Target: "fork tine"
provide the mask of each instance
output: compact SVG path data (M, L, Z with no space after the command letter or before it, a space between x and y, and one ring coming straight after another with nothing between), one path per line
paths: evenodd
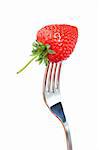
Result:
M55 79L57 66L57 63L54 63L53 75L52 84L52 90L54 93L55 89Z
M48 72L48 76L49 76L47 81L48 83L48 91L50 91L51 87L52 76L53 64L55 63L50 63L50 67Z
M44 82L43 87L43 93L46 89L47 80L48 76L48 72L50 64L48 64L48 66L46 68L44 78L43 84Z
M58 68L57 70L56 77L56 88L59 89L60 83L60 74L62 63L63 62L59 62L58 65L57 69Z

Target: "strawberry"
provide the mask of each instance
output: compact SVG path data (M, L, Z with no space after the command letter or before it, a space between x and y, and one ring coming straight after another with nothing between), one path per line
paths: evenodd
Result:
M42 28L37 32L37 36L36 40L32 45L32 59L21 69L16 73L19 73L25 69L34 59L39 62L40 65L43 61L46 65L47 66L49 62L54 62L56 63L63 60L67 59L73 51L75 47L77 41L78 35L78 29L76 27L64 24L56 24L54 25L48 25Z
M73 51L76 43L77 41L78 35L78 31L76 27L68 25L62 24L64 25L50 25L46 26L38 31L37 36L37 41L42 42L44 44L49 44L51 49L54 50L55 54L54 55L50 54L48 54L48 58L50 62L58 62L63 60L70 56L70 55Z

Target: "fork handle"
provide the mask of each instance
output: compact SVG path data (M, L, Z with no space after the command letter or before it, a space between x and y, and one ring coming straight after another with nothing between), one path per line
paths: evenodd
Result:
M68 123L66 122L67 123L63 123L63 125L66 137L67 149L68 150L72 150L72 143L71 136Z
M69 126L66 119L62 105L62 103L60 102L58 103L57 103L49 108L51 109L51 110L58 119L59 119L63 126L65 133L66 137L67 149L68 150L72 150L72 142L70 133Z

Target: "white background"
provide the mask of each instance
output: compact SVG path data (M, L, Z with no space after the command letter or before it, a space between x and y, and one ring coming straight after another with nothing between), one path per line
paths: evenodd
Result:
M70 126L73 144L73 150L99 150L98 139L98 125L99 127L98 120L98 108L99 110L98 103L98 69L97 44L98 40L97 33L98 24L97 23L98 13L97 0L48 0L50 1L45 0L1 0L0 3L0 150L46 150L64 150L66 149L64 132L61 125L57 119L49 112L44 103L42 95L42 85L45 66L39 66L35 62L28 67L22 74L16 76L16 73L20 67L26 63L29 58L28 56L31 54L31 45L35 38L36 32L44 25L55 23L64 23L77 26L79 31L79 38L74 52L68 60L63 62L63 65L61 73L61 90L63 98L62 101L67 118Z

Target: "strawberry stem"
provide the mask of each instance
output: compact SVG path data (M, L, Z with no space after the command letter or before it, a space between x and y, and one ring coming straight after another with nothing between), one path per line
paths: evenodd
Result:
M21 73L31 62L36 58L34 56L28 63L17 72L17 74Z
M39 62L39 64L43 63L44 62L46 66L47 66L49 62L48 55L49 54L55 54L55 52L54 51L50 49L50 45L48 44L44 45L43 43L36 41L34 43L33 41L32 48L32 56L31 54L32 58L24 67L22 67L17 73L17 74L21 73L34 59L38 62Z

